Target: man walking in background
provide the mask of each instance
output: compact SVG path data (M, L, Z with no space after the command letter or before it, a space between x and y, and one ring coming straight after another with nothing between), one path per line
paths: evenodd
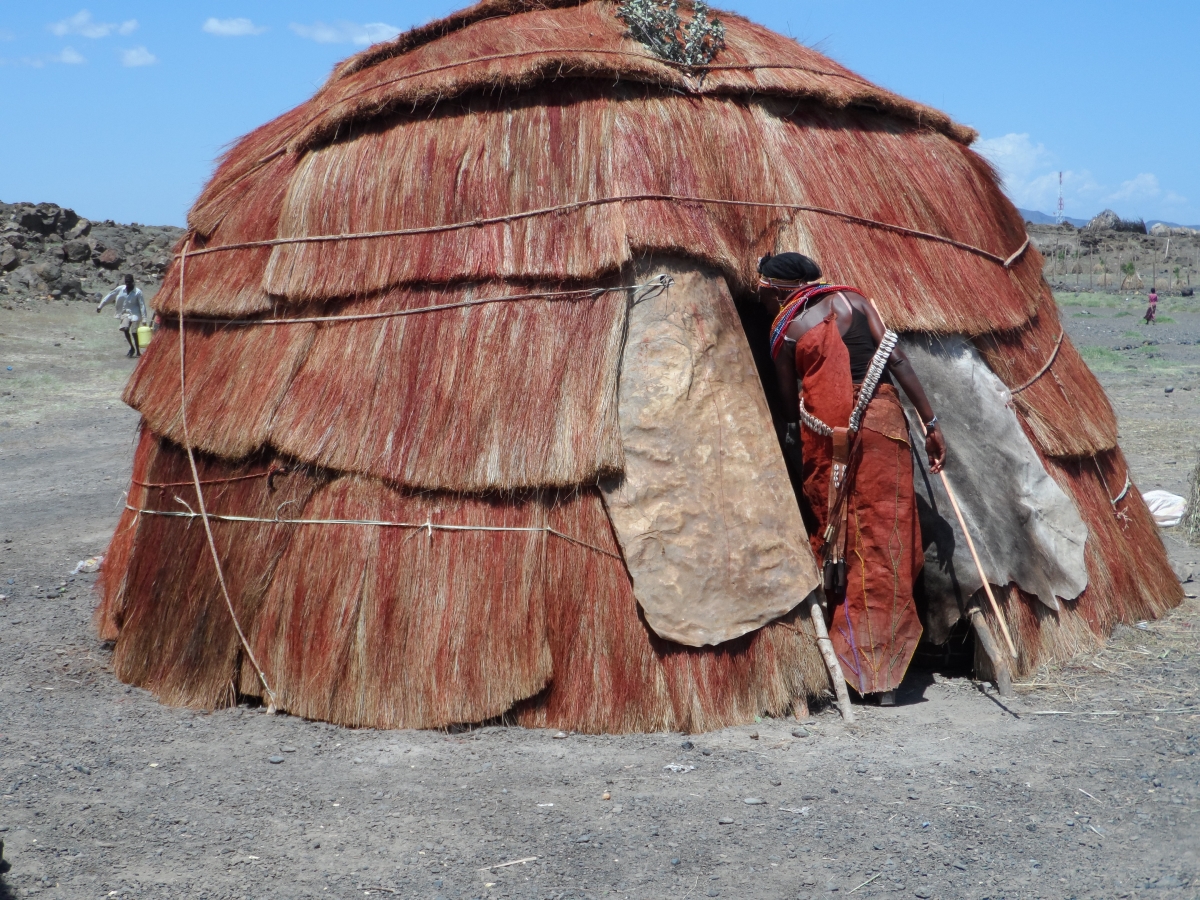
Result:
M103 298L95 310L100 313L103 307L111 301L115 303L116 311L120 321L119 329L123 334L129 346L127 357L141 356L137 336L137 329L140 322L148 321L148 311L142 291L134 286L133 274L125 274L124 283L111 291Z

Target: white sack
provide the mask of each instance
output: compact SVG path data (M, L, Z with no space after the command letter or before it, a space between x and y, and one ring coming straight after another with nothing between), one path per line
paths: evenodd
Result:
M1142 498L1159 527L1171 527L1179 524L1187 510L1187 501L1181 496L1162 490L1152 490L1142 494Z

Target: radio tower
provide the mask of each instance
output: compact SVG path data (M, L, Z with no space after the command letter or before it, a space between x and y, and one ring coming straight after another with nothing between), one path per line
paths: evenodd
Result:
M1063 188L1063 174L1060 170L1058 174L1059 190L1056 215L1056 225L1061 225L1065 218L1064 211Z

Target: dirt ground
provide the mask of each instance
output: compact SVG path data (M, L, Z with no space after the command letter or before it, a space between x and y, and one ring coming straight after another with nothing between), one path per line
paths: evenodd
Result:
M121 506L134 444L136 417L118 398L131 368L113 320L87 304L56 301L0 310L0 802L0 840L14 869L0 881L0 897L275 898L391 896L422 898L803 898L832 896L946 898L1200 897L1200 603L1194 600L1161 622L1120 630L1104 648L1025 682L1012 702L961 675L913 671L895 708L858 707L860 725L849 729L828 709L802 725L779 718L711 734L596 737L492 727L464 733L351 731L244 707L207 714L164 707L146 692L117 683L90 623L93 575L69 575L76 562L102 552ZM1072 294L1063 319L1111 394L1138 485L1185 493L1200 438L1200 312L1163 301L1157 327L1136 326L1141 310L1112 297ZM1163 535L1180 574L1196 570L1200 551L1169 531Z

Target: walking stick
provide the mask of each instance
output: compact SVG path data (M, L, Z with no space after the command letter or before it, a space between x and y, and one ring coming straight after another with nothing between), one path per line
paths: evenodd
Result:
M941 470L939 474L961 529L964 535L971 555L989 601L997 620L1010 653L1014 659L1018 658L1018 654L1001 611L992 591L987 577L984 571L971 535L945 472ZM922 434L927 436L927 430L924 423L918 415L918 421L921 421Z
M824 612L814 594L809 597L810 609L810 617L817 635L817 643L830 675L837 701L839 712L847 724L853 724L855 719L844 676L828 633L824 618Z

